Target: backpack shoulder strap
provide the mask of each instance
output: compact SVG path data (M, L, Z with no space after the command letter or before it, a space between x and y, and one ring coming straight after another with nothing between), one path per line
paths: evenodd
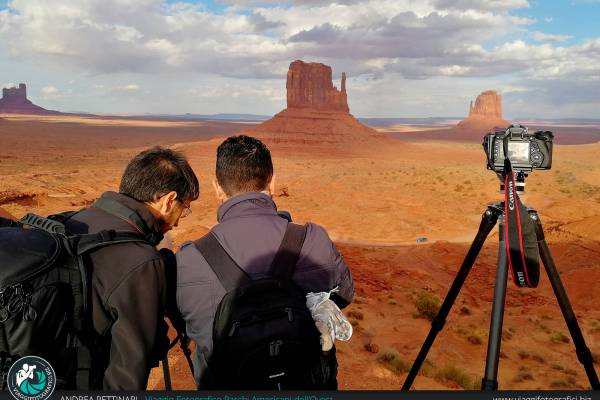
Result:
M132 232L120 232L112 230L104 230L97 233L76 235L72 237L77 241L74 247L78 255L82 254L101 247L114 244L137 242L147 243L151 245L145 237L140 234Z
M60 221L48 218L42 217L32 213L28 213L19 220L22 224L40 229L52 234L59 234L66 235L66 229L63 223Z
M70 219L76 214L80 211L66 211L68 212L64 212L56 214L49 215L47 218L52 220L57 221L63 224Z
M221 283L228 292L246 283L249 283L251 280L247 273L239 267L231 257L225 250L211 231L205 236L194 242L195 246L201 253L217 276Z
M270 274L279 278L286 280L290 280L300 256L300 253L305 240L307 229L307 225L300 225L289 222L281 244L270 267Z

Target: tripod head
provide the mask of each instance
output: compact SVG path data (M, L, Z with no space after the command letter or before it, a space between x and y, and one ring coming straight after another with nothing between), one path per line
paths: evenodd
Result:
M528 173L524 171L515 171L515 176L516 190L519 195L524 194L525 190L525 180L528 176ZM497 172L497 176L500 181L500 192L504 194L505 192L505 188L506 174L503 172Z

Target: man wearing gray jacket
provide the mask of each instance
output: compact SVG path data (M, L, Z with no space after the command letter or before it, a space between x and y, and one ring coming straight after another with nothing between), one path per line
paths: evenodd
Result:
M274 190L273 167L270 152L262 142L254 138L242 135L228 138L217 149L215 190L222 203L218 210L218 224L210 230L233 261L252 278L265 276L281 244L289 221L279 215L272 196ZM186 323L187 334L195 341L194 374L199 386L208 367L213 349L212 333L214 317L218 306L226 291L208 263L193 242L185 242L177 254L177 304ZM338 288L331 298L342 308L352 302L354 290L351 273L323 227L313 223L308 223L304 242L292 276L292 281L304 292L323 292Z

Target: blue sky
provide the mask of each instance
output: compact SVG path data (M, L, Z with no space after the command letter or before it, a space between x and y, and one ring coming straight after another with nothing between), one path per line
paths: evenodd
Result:
M31 99L50 109L107 113L241 113L274 114L286 106L285 81L288 64L295 59L328 64L333 68L334 84L338 85L342 70L347 73L350 111L360 117L405 117L462 116L467 112L469 101L485 90L494 89L503 95L505 116L509 118L529 118L600 117L600 23L600 0L546 1L508 0L422 0L346 0L341 4L320 0L257 1L216 0L201 2L165 0L56 0L51 1L21 0L10 2L0 0L0 85L7 86L26 81Z
M600 25L598 22L600 15L600 1L547 1L532 1L529 9L523 9L516 12L517 15L529 16L536 19L535 29L542 30L553 34L568 35L573 36L573 42L588 38L600 37Z

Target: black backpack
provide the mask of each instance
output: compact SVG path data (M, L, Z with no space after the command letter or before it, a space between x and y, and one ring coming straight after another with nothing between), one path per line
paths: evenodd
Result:
M321 351L320 334L306 305L306 294L290 280L306 235L306 227L289 223L282 243L271 266L268 276L253 280L234 262L211 232L194 243L211 267L227 291L216 312L213 327L213 352L200 385L200 389L277 390L322 389L337 389L335 353L325 354Z
M20 357L34 355L46 359L53 367L57 375L57 388L74 389L77 371L77 349L85 339L91 322L89 317L91 273L86 257L88 252L110 244L145 241L143 237L129 232L104 231L94 234L72 235L66 229L64 223L76 212L69 212L45 218L28 213L19 223L4 221L0 225L0 386L4 388L9 367Z

